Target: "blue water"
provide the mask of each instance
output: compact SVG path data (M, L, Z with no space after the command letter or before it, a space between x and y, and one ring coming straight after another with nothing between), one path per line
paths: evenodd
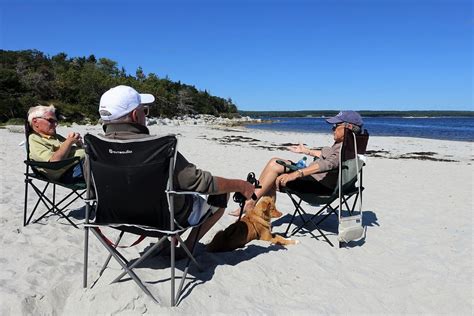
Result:
M386 117L364 117L364 126L372 136L392 136L415 137L435 139L465 141L474 142L474 117L416 118ZM331 133L331 125L325 122L324 118L261 118L273 120L276 122L262 124L248 125L249 128L284 131L303 132Z

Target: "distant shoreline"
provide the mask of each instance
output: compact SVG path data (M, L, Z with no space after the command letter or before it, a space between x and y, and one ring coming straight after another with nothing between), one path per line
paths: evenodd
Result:
M377 116L375 117L364 117L364 127L373 135L385 136L406 137L466 141L471 143L474 142L474 117L463 116L427 117L385 117ZM256 129L270 130L282 132L289 132L291 131L307 133L330 133L330 128L323 117L269 117L273 122L273 124L269 124L263 121L265 117L261 117L263 124L250 124L247 128Z
M466 118L474 117L474 111L369 111L363 110L365 111L357 111L364 117L389 117L412 118L434 118L457 117L468 117ZM261 117L266 117L283 118L287 117L298 118L323 118L336 115L339 111L327 110L323 110L319 111L239 111L240 116Z

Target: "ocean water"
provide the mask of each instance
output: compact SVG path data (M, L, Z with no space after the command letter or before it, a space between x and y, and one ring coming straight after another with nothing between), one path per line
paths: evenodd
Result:
M382 117L364 117L364 127L372 136L393 136L414 137L435 139L465 141L470 142L474 142L474 117L446 117L424 118L383 117ZM325 122L324 118L277 118L261 117L259 118L275 121L272 123L256 124L248 125L247 127L256 129L286 131L315 133L331 133L331 125Z

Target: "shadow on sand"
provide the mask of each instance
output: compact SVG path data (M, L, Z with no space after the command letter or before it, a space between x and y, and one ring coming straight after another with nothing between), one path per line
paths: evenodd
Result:
M201 267L201 271L191 263L188 274L186 277L186 283L183 287L183 291L177 303L178 304L190 294L194 288L212 279L217 267L224 265L235 266L242 262L250 260L260 255L275 251L286 250L285 247L276 245L262 246L250 244L244 248L235 250L230 252L214 253L210 253L206 252L204 244L198 243L195 250L195 257ZM167 270L170 266L170 257L166 256L154 256L139 264L135 269L145 268L157 270L164 270L162 276L170 272ZM184 271L187 264L187 259L177 260L175 265L177 270ZM169 282L171 277L165 277L155 281L147 281L148 284L156 284ZM182 278L180 273L176 273L176 287L177 289ZM127 276L122 279L118 282L132 281ZM160 299L166 298L166 295L162 295ZM128 264L132 264L135 260L131 260ZM147 248L153 245L151 243Z
M205 244L198 243L194 252L196 259L201 267L201 270L191 264L182 293L177 303L178 304L189 295L195 287L205 283L213 278L216 268L224 265L235 266L243 262L248 261L260 255L276 251L287 250L282 246L276 245L262 246L251 244L243 248L229 252L215 253L208 253L205 249ZM136 269L145 268L157 270L165 270L162 275L167 273L170 266L170 257L157 255L149 258L136 267ZM320 225L320 229L329 235L337 235L337 220L336 215L332 214ZM291 220L292 215L288 214L272 222L273 232L283 235L284 231L278 230L279 227L286 229ZM371 211L364 211L363 222L363 226L370 227L380 226L376 214ZM317 231L312 224L308 224L302 230L295 234L295 236L309 236L314 239L310 233ZM361 240L356 241L352 241L344 246L349 248L362 246L365 242L366 237L366 233ZM184 272L188 259L176 260L176 269ZM169 276L155 281L148 281L147 284L157 284L171 281ZM293 224L300 225L303 221L299 214L294 220L292 226L296 228ZM176 287L178 288L182 278L180 273L176 273ZM131 281L129 277L124 277L120 282ZM145 251L154 244L151 244L142 251ZM128 264L132 264L136 260L131 260ZM315 238L319 240L324 240L321 238ZM168 296L161 296L162 299Z
M308 220L311 218L312 214L296 215L290 227L287 226L291 223L292 214L286 214L286 215L272 222L273 232L291 236L293 232L295 236L308 236L313 239L325 242L323 237L319 233L316 228L315 223L318 223L326 214L322 214L314 217L312 222L308 222L305 226L303 219ZM337 236L338 232L338 223L336 214L333 213L320 223L318 226L327 236ZM368 227L380 226L376 214L372 211L363 211L363 226L366 227L366 233ZM368 235L365 233L362 239L344 244L344 246L349 248L363 246ZM298 232L294 233L294 229L301 227L301 228ZM282 226L284 227L280 230L274 228Z

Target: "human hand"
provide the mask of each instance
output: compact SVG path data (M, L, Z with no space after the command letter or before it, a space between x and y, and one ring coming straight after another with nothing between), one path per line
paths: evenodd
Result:
M296 180L299 176L300 175L296 172L291 172L293 173L286 173L281 175L277 177L275 181L276 189L279 190L281 186L282 187L286 187L286 186L288 182Z
M290 146L286 147L292 152L297 153L302 153L306 154L308 151L308 150L305 145L301 143L300 142L298 146Z
M66 140L72 144L76 144L82 146L82 138L80 134L81 133L70 132L68 135Z
M240 193L247 199L245 200L249 200L253 197L255 190L255 186L252 184L246 181L243 181L242 179L242 187L240 191Z

